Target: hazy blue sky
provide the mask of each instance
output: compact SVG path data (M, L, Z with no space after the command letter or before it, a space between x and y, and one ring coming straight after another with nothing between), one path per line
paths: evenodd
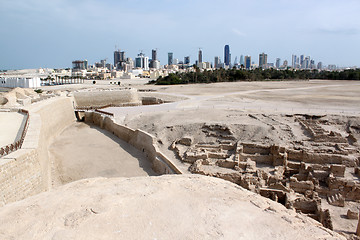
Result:
M126 55L133 58L142 49L147 56L151 57L151 49L158 48L158 55L162 64L167 62L167 52L173 52L175 58L182 60L184 56L190 55L192 62L196 60L198 48L202 47L204 61L214 61L214 56L219 55L223 61L223 46L229 43L233 61L239 55L251 55L253 61L258 62L259 53L264 52L268 54L268 62L275 62L275 57L280 57L282 61L286 58L291 64L291 53L310 55L316 62L321 61L325 64L336 64L342 66L360 66L360 0L354 0L216 0L89 0L0 0L0 21L1 25L0 46L0 69L14 69L48 67L52 68L71 67L72 60L87 58L90 64L105 58L112 63L115 46L126 51Z

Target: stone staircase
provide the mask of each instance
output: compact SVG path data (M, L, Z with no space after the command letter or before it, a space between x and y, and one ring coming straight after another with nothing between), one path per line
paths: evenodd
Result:
M345 200L343 196L339 193L334 193L336 194L330 195L327 196L327 200L329 204L335 206L344 207L345 205Z

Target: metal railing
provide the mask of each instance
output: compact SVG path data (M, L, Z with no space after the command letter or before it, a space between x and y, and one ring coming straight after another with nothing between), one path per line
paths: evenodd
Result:
M19 109L19 112L26 114L26 118L25 123L20 139L12 143L0 148L0 157L6 156L7 155L14 151L15 151L21 148L29 125L29 113L28 111L23 109Z

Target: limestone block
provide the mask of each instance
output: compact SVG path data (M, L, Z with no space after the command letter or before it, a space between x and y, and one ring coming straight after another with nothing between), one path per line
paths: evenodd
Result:
M354 167L354 171L355 175L356 175L360 177L360 167Z
M333 230L333 225L329 209L324 209L326 210L321 211L320 216L320 221L323 225L325 227L329 229Z
M296 192L303 193L303 194L308 190L314 191L314 185L312 181L299 181L295 178L291 178L290 181L290 188L294 190Z
M321 181L325 182L328 177L329 177L329 173L326 171L319 170L315 170L312 172L312 176L320 181Z
M208 156L207 152L188 151L186 152L185 152L183 161L187 162L192 163L199 159L207 159L208 157Z
M358 211L353 211L349 209L348 208L347 214L347 218L350 219L357 219L359 218L359 214Z
M332 165L331 164L330 171L333 175L333 176L338 177L344 177L346 167L343 165L334 165L336 164Z
M193 138L191 137L182 137L182 138L176 141L176 143L177 143L187 146L191 146L192 142L193 142Z
M233 161L221 160L219 160L216 162L219 167L221 167L233 169L236 165L237 163Z
M298 198L291 202L292 205L296 210L306 214L313 214L317 213L317 212L320 207L319 206L320 204L318 200L314 199L309 199L304 197L302 198Z
M243 152L249 154L254 154L269 155L270 153L270 147L268 146L264 146L252 143L244 143L243 146Z
M208 155L209 158L221 159L225 159L229 157L229 155L227 153L223 152L209 152Z

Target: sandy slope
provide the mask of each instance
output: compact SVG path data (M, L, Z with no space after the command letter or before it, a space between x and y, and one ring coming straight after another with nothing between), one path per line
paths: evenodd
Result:
M335 233L320 226L315 221L289 210L277 203L259 196L229 182L214 178L191 175L169 175L158 177L121 178L113 179L100 178L83 180L65 185L56 190L44 193L10 205L5 208L0 209L0 238L5 239L117 239L345 239Z

